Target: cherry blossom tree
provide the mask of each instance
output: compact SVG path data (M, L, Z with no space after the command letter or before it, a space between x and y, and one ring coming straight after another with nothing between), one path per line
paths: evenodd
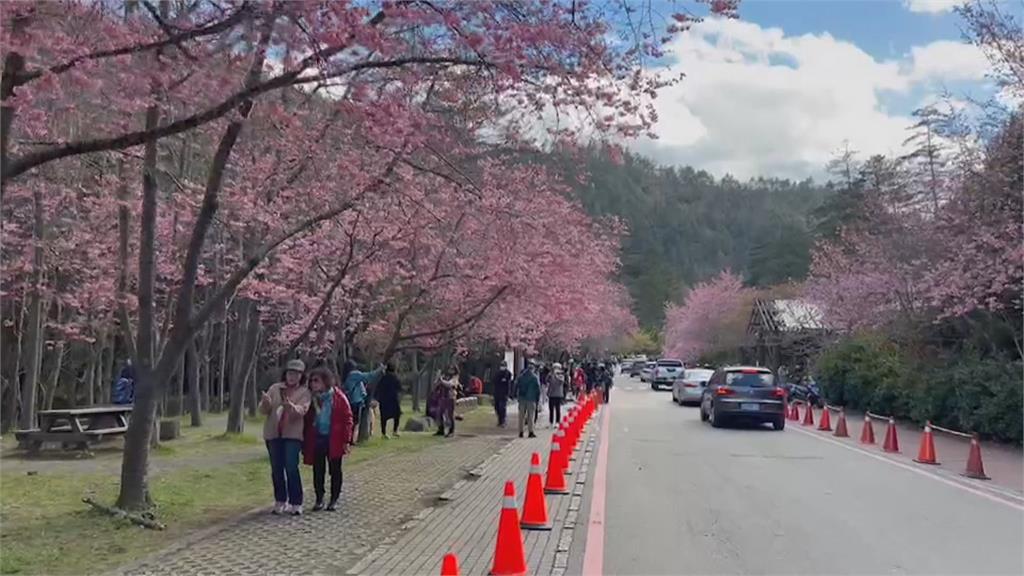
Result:
M483 197L492 201L513 184L497 180L512 174L479 167L497 149L534 148L532 116L557 110L578 120L549 129L549 138L570 139L580 132L631 137L645 132L655 119L650 101L667 80L642 68L670 38L644 32L623 43L610 33L625 5L572 2L385 2L377 9L345 2L78 2L11 2L0 13L4 69L0 83L0 147L3 193L39 205L51 201L46 175L94 160L92 171L111 180L89 192L108 217L117 212L117 249L92 254L98 261L119 254L113 271L83 259L83 265L113 280L118 322L136 366L136 404L125 446L118 505L131 510L148 506L147 469L157 399L202 327L238 296L251 301L296 299L294 286L317 281L309 270L322 253L302 249L341 245L362 226L351 221L384 206L390 215L418 202L444 225L412 230L424 239L389 235L385 253L402 258L394 263L375 256L374 240L359 231L358 279L345 283L350 271L325 267L328 276L342 276L338 290L366 303L366 322L390 319L389 351L408 343L427 346L439 327L461 329L476 310L492 306L514 290L499 273L522 275L531 286L562 287L553 247L531 225L555 226L554 220L525 221L520 244L492 234L475 245L473 235L504 224L500 205L477 204L487 215L460 210L458 190L494 188ZM45 231L32 227L33 264L28 285L33 309L41 306L46 264L39 252ZM502 263L493 257L504 248L524 251L540 260L534 268L523 260ZM586 262L606 274L608 253L604 248ZM707 2L710 13L732 13L735 2ZM546 317L552 303L539 299L534 316ZM556 301L562 317L570 301ZM434 313L420 318L421 304Z
M710 352L731 344L724 327L748 305L753 292L743 286L742 279L728 270L724 270L716 277L706 282L698 284L689 290L682 305L670 304L666 310L666 318L663 336L663 351L666 356L688 360L694 359L705 353Z

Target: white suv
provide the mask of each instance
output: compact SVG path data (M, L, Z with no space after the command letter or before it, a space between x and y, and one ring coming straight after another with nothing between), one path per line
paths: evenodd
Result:
M684 369L684 365L681 360L669 359L659 359L654 367L650 377L651 386L653 390L658 390L663 386L671 388L675 380L683 375Z

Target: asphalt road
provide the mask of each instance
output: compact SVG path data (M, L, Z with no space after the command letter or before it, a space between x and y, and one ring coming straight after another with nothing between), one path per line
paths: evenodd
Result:
M669 392L654 392L630 379L619 377L612 395L604 507L603 574L1023 574L1024 570L1024 514L1020 504L983 495L950 479L942 480L845 447L855 442L837 443L828 436L792 425L779 432L764 428L713 429L699 420L698 409L674 405Z

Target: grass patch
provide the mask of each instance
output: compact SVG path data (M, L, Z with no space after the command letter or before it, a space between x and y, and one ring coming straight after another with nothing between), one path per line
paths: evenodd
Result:
M101 502L111 503L115 500L118 486L116 470L87 474L56 470L42 470L31 476L22 471L0 471L0 574L76 574L104 572L151 554L193 530L209 526L269 502L272 498L266 457L253 449L253 458L227 465L181 468L150 476L150 486L158 519L169 527L166 531L147 530L91 510L80 498L90 493ZM196 433L189 443L161 448L158 457L172 459L200 453L238 453L239 449L262 445L262 440L255 434L226 434ZM345 462L346 467L381 457L421 450L439 440L426 433L404 433L401 437L386 439L376 436L355 448ZM303 482L311 486L311 468L302 465Z

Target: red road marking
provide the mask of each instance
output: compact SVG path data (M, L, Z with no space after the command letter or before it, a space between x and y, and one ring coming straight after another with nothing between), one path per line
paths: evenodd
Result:
M582 570L584 576L599 576L603 574L604 542L604 529L606 494L606 486L610 421L610 404L605 404L602 410L600 440L594 474L594 481Z

